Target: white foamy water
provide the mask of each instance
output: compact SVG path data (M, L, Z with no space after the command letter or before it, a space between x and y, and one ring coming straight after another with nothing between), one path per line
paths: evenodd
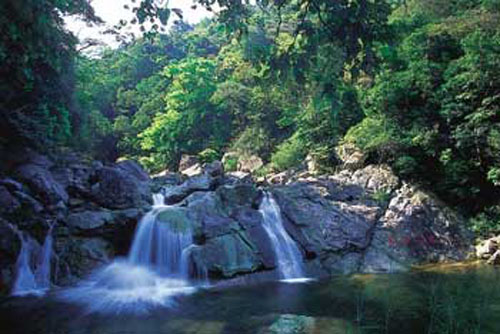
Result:
M38 243L26 234L14 228L21 241L21 249L16 264L16 278L11 293L13 296L36 295L42 295L50 289L51 284L50 280L51 274L51 263L53 239L52 234L53 224L51 224L41 248Z
M154 204L152 210L143 217L137 227L128 258L116 261L95 272L87 279L81 282L78 286L62 291L59 295L65 300L84 305L89 312L115 313L130 312L139 313L146 312L153 307L174 305L173 297L194 292L201 285L207 282L206 271L195 267L191 262L191 250L196 247L193 243L192 230L190 226L177 226L169 221L158 220L158 215L167 210L173 210L172 207L164 205L164 197L160 194L155 194L153 198Z
M293 279L297 280L298 279L305 280L302 265L302 255L295 242L286 231L283 225L280 208L270 193L266 192L259 209L263 217L263 226L269 237L276 257L277 265L280 274L280 278L289 282Z

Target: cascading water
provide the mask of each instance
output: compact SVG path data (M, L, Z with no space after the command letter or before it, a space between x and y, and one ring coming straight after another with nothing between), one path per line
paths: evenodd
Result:
M286 231L283 225L280 208L270 193L265 192L264 197L260 205L259 210L263 217L263 226L269 237L274 251L281 280L289 280L300 279L304 277L302 265L302 256L300 251L294 241Z
M16 296L20 296L32 294L37 295L43 295L50 287L51 263L53 238L52 235L53 224L51 224L43 244L41 251L39 245L30 237L24 233L15 229L21 241L21 249L16 264L16 279L13 286L12 295Z
M86 306L90 312L118 313L125 312L147 312L150 307L171 305L173 296L194 292L199 283L206 283L206 277L199 277L198 272L205 273L200 269L191 270L190 250L194 249L192 231L188 225L180 227L158 219L158 214L173 208L164 204L164 196L156 193L153 197L153 208L141 219L136 230L128 258L116 261L91 275L88 280L81 282L77 287L68 289L61 294L63 299L82 304ZM202 279L197 281L189 280L192 276ZM194 270L194 274L189 273Z

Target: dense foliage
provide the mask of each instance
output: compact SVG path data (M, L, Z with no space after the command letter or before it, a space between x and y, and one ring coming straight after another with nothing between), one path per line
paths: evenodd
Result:
M139 25L152 21L153 32L115 50L106 50L97 59L75 53L76 39L62 27L61 15L78 14L91 21L98 21L87 1L46 1L2 2L2 13L14 13L10 18L1 13L0 26L5 33L0 41L2 104L1 140L5 145L14 139L43 145L47 139L91 154L100 159L135 158L152 171L176 168L182 154L198 154L203 161L211 161L230 151L240 156L257 155L267 164L263 171L288 169L302 164L307 155L314 157L326 171L338 163L334 147L344 142L353 143L367 154L370 162L389 163L401 177L426 186L467 215L474 216L471 222L481 232L500 229L498 204L500 180L500 25L500 0L344 0L340 1L314 0L256 1L257 6L240 1L196 0L196 4L210 8L217 2L220 12L217 20L207 20L193 26L178 21L168 34L157 33L173 11L181 19L182 13L161 7L153 0L140 0L134 10Z

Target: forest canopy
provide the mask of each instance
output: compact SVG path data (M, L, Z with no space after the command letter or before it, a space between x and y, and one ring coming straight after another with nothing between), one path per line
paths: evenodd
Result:
M150 0L139 1L131 6L136 16L136 24L153 23L143 36L91 57L77 51L78 40L63 26L64 15L79 15L92 24L100 22L88 1L23 0L2 2L0 6L0 27L4 33L0 39L0 85L2 93L0 129L0 146L31 145L41 150L73 149L102 160L135 159L152 172L176 168L183 154L198 155L205 160L219 159L228 151L243 156L257 155L266 163L261 172L285 170L299 166L308 155L314 157L325 171L335 169L338 162L336 147L342 144L355 145L367 155L369 162L388 163L401 178L420 183L475 220L478 229L498 221L500 174L500 0L310 0L258 1L253 5L240 1L217 0L219 15L192 26L182 21L182 14ZM216 0L198 0L193 4L213 9ZM172 19L178 20L168 32L162 30L163 24Z

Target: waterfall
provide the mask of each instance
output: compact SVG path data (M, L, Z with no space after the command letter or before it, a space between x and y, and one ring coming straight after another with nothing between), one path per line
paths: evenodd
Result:
M12 290L12 295L19 296L31 294L40 295L44 294L50 287L52 247L53 242L52 231L54 224L50 224L50 226L44 241L41 251L39 245L30 237L26 234L16 229L15 230L21 241L21 249L16 264L16 278Z
M280 208L270 193L266 192L259 209L263 217L263 226L269 237L274 251L280 276L280 278L286 280L302 278L303 277L302 256L300 251L294 241L286 231L283 225Z
M156 218L159 213L170 208L167 207L156 208L147 214L141 221L136 232L128 259L131 264L145 266L163 276L174 277L185 280L189 279L188 264L187 260L182 261L183 251L188 248L193 244L192 232L190 228L186 228L181 230L163 222L158 221Z
M172 210L172 206L164 205L164 196L156 193L153 197L154 207L142 218L137 227L128 257L122 260L118 259L112 263L96 271L76 287L65 290L60 295L64 300L82 304L91 312L108 313L117 313L128 312L139 313L146 312L153 306L172 306L174 296L195 292L198 285L206 283L206 270L195 267L191 260L191 252L194 248L192 230L190 226L178 226L174 222L162 221L158 219L158 215L167 210Z

